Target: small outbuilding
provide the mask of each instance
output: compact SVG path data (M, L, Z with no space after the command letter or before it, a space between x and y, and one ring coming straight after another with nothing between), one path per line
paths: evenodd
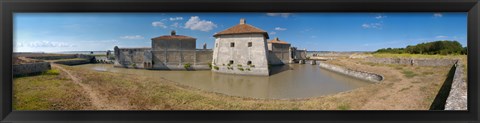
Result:
M279 38L277 36L275 39L268 41L268 47L269 53L268 58L269 60L269 64L274 65L281 65L289 63L292 61L292 57L290 51L291 44L285 41L279 40Z

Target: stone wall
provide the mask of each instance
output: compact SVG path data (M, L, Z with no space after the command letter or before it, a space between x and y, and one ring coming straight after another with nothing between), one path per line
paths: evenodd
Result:
M270 43L268 43L268 47L269 51L268 56L268 60L269 64L274 65L280 65L290 63L291 59L290 52L290 44L271 43Z
M212 63L213 50L209 49L203 49L201 50L197 50L195 55L196 59L194 60L196 60L195 65L207 65Z
M453 59L429 59L421 58L423 59L407 58L380 58L371 57L363 59L368 62L384 64L400 64L418 66L450 66L456 63L457 60Z
M39 62L35 63L29 63L13 65L12 67L13 71L13 75L17 76L18 75L25 75L38 73L46 71L51 69L50 63L46 62Z
M51 60L66 59L72 59L77 58L77 55L75 54L71 54L67 55L53 55L37 56L30 56L26 58L29 58L34 59L47 60Z
M151 63L151 57L150 59L148 58L149 54L145 52L150 52L150 48L116 48L115 51L115 61L114 66L119 67L125 67L129 68L131 67L140 68L144 68L146 67L145 64L147 62Z
M136 68L148 69L163 70L185 70L184 64L190 64L191 66L188 70L210 70L209 64L212 62L212 50L208 49L196 50L181 50L175 49L153 50L153 51L147 48L119 48L115 55L116 56L115 63L115 67Z
M213 70L214 72L234 74L247 75L258 75L267 76L269 75L267 54L268 56L268 48L266 39L263 34L239 34L237 35L221 35L216 37L214 50L213 53L213 62L215 66L220 68L217 70ZM246 70L245 66L249 66L248 64L249 62L256 67L250 68L250 71ZM247 44L251 41L252 45L250 48ZM231 60L234 63L228 66ZM233 47L231 47L231 43L235 43ZM243 67L238 67L240 65Z
M334 65L329 64L322 62L318 62L319 66L322 68L339 73L350 76L361 79L373 82L379 82L383 80L383 76L382 76L378 74L361 71L357 71L349 69Z
M87 64L92 62L91 60L87 59L74 59L72 60L67 60L55 61L54 63L58 64L69 65L74 65Z
M455 69L451 87L448 98L447 98L445 106L445 110L467 110L467 82L463 79L465 75L463 70L463 66L459 61L458 63L454 65Z
M307 55L306 50L299 50L295 48L292 52L293 52L293 57L292 55L293 59L298 60L303 60L307 59Z

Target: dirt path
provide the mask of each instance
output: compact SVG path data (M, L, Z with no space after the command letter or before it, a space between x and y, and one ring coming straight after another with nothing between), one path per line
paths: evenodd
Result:
M72 80L74 83L82 87L89 97L91 104L98 110L113 110L124 109L120 106L106 103L107 101L106 99L101 97L98 93L89 86L81 82L81 79L80 79L74 75L68 70L64 68L57 64L51 63L53 68L54 67L57 68L68 75Z

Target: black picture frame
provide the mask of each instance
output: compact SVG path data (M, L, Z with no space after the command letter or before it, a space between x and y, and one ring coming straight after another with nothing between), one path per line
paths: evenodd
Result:
M202 122L221 121L234 121L239 122L248 121L252 122L271 121L286 121L290 122L311 121L328 122L335 121L342 122L361 121L365 122L376 121L416 121L471 122L479 120L479 94L478 73L479 34L479 17L480 12L478 0L101 0L97 1L87 0L1 0L0 4L1 32L0 52L1 56L0 61L1 66L0 73L0 105L0 119L4 122L20 122L41 121L45 122L60 121L158 121L183 121L187 122L194 121ZM468 111L329 111L209 111L12 111L12 68L13 16L14 12L468 12L467 18L468 28L467 36L468 52Z

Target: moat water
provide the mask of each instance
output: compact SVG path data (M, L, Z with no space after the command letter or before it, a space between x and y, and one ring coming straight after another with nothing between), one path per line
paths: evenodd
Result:
M168 71L152 70L136 69L116 68L111 64L86 64L76 66L98 71L121 73L131 74L149 77L153 79L162 78L176 82L185 85L206 91L215 92L233 96L269 99L293 99L315 97L342 92L369 85L371 82L357 79L320 68L316 65L304 64L294 64L272 67L272 72L273 74L267 77L257 76L247 76L223 74L219 73L214 73L210 71Z

